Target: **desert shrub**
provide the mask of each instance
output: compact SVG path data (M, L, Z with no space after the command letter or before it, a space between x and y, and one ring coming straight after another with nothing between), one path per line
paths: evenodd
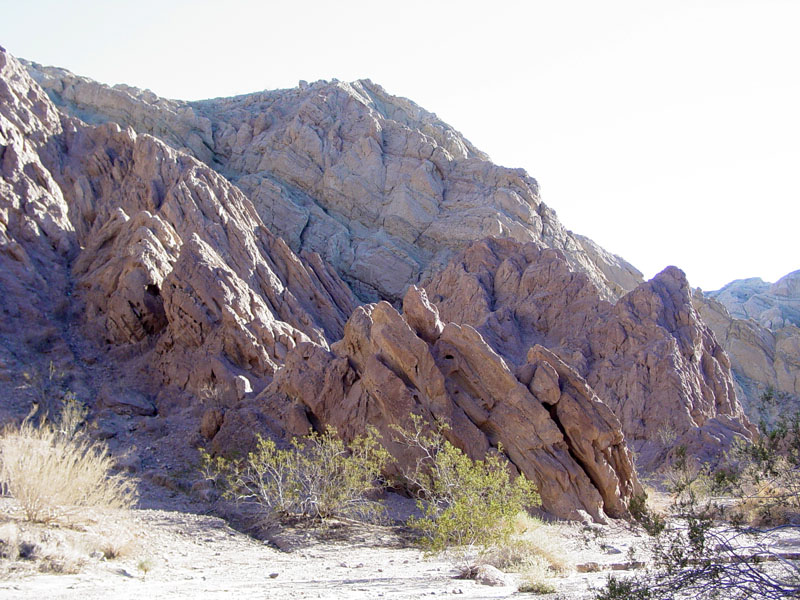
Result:
M554 594L558 590L551 583L534 575L526 575L518 586L518 592L524 594L543 595Z
M759 435L752 441L740 440L714 470L693 461L682 447L676 449L673 462L667 470L665 482L672 495L672 518L662 521L655 529L648 523L651 519L643 501L636 499L631 504L631 514L653 535L651 549L654 564L644 574L623 580L612 577L596 596L596 600L611 600L615 598L654 599L681 597L740 599L770 599L800 597L800 566L780 553L779 536L789 528L798 529L788 522L800 509L800 415L779 417L770 424L762 420ZM714 495L727 495L733 502L718 503L713 499ZM776 396L767 394L762 401L770 405L777 402Z
M729 513L734 521L759 526L777 525L789 522L800 513L800 413L779 416L771 425L764 421L760 423L758 436L752 441L738 441L728 454L726 460L711 476L712 488L715 493L728 495L736 500L735 506ZM765 394L764 402L773 402L772 397Z
M641 584L640 580L634 579L623 579L612 575L608 579L605 587L599 591L595 596L595 600L648 600L654 597L649 588Z
M6 427L0 434L0 481L3 491L15 499L21 506L27 519L39 522L48 522L73 513L77 507L119 508L131 506L135 499L135 491L130 481L120 474L112 474L114 462L105 445L90 440L80 429L86 410L72 397L65 402L60 418L52 422L45 420L36 425L27 421L16 427Z
M800 568L794 561L784 559L777 544L780 532L779 528L764 530L736 527L715 518L719 513L718 508L710 504L702 505L687 502L680 504L680 515L668 521L663 529L653 537L651 546L652 564L644 573L625 579L610 577L605 587L596 594L595 600L631 599L702 598L723 598L727 600L768 599L800 597Z
M305 436L293 438L290 448L280 449L273 440L258 437L257 448L244 459L230 460L223 457L213 457L201 450L204 474L222 487L224 497L240 503L254 504L271 515L284 516L292 515L316 518L345 517L367 520L373 519L382 513L384 507L371 497L381 485L380 476L389 459L388 453L378 441L378 434L373 428L365 435L357 437L348 446L339 438L335 429L331 427L322 433L312 432Z
M406 485L418 495L418 507L423 516L409 518L408 525L418 533L423 547L432 554L452 549L460 560L469 561L475 554L506 543L514 532L514 518L526 507L537 505L541 501L534 485L523 476L513 477L500 454L488 456L482 461L474 461L444 438L445 427L442 423L426 431L420 417L413 417L414 431L397 428L399 440L416 450L419 456L414 467L404 473Z
M633 520L644 528L647 533L651 536L655 536L659 534L665 529L666 523L664 516L651 509L648 504L648 499L647 494L643 493L632 497L629 503L629 511Z

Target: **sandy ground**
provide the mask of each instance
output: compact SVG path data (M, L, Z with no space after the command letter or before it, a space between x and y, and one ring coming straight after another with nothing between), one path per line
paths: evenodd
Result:
M517 592L517 585L525 576L511 573L510 585L494 587L458 578L458 569L443 557L426 557L409 543L407 532L402 527L335 522L319 528L301 524L276 530L268 541L260 541L230 527L227 522L217 517L178 511L139 509L110 515L91 515L72 528L40 528L39 535L81 563L78 574L41 573L41 561L0 559L0 599L55 599L228 598L411 599L441 596L478 599L521 597L556 599L591 599L593 590L602 587L610 574L635 573L644 556L645 536L622 523L603 526L572 524L548 526L548 536L570 565L566 573L548 581L558 592L542 595ZM121 549L121 556L106 560L97 549L108 539ZM0 541L10 525L31 528L20 521L8 522L8 500L2 500L0 510L7 520L0 527ZM800 541L795 536L782 541L784 551L800 551Z
M515 584L521 577L512 575L512 585L494 587L459 578L455 565L442 557L428 558L410 544L402 528L337 522L324 527L295 526L283 529L269 541L261 541L233 529L220 518L177 511L135 510L109 517L94 517L79 527L76 534L94 541L73 543L82 563L79 574L40 573L30 561L19 560L7 565L0 583L0 598L38 599L177 598L323 598L327 599L420 598L431 596L457 596L461 598L508 598L519 594ZM602 585L611 566L624 562L628 546L639 539L622 525L606 527L563 525L559 539L573 566L596 561L604 572L578 573L572 568L567 575L550 580L561 592L539 598L589 598L588 587ZM121 556L107 561L96 549L104 537L111 537L124 548Z

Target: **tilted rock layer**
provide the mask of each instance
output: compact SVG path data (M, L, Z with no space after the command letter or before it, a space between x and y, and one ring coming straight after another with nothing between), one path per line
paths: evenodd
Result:
M709 328L700 320L691 303L689 286L682 271L670 266L651 281L642 284L613 304L605 301L586 275L572 271L561 252L507 240L485 240L470 247L425 286L429 297L436 304L443 319L474 327L498 353L524 373L530 372L528 349L538 344L549 349L582 377L618 417L628 442L638 451L643 465L652 465L663 449L675 442L685 444L699 455L711 458L736 435L749 436L751 430L735 395L728 359Z
M386 302L359 308L350 290L317 254L295 255L284 241L270 233L246 195L204 164L156 139L110 123L90 125L59 113L13 58L2 52L1 80L3 188L2 206L3 348L7 372L42 358L42 351L66 364L74 364L70 384L82 390L95 411L151 418L175 410L182 395L209 402L198 423L198 433L212 440L212 447L224 452L243 439L240 431L306 433L308 426L336 425L348 437L376 424L401 462L405 452L392 441L391 424L408 425L411 412L448 422L452 439L476 459L499 446L519 470L538 481L547 509L569 518L624 516L628 499L640 489L616 418L559 359L542 351L530 360L551 378L537 380L550 405L543 404L472 327L440 323L435 310L416 287L407 295L406 312L415 330ZM30 329L30 340L17 336L22 322ZM103 371L101 381L91 375Z
M359 307L348 322L343 339L332 346L329 352L313 344L301 345L288 356L286 366L261 397L291 432L301 434L313 424L331 424L347 437L355 436L369 425L375 425L400 464L413 464L413 451L397 441L396 426L412 430L411 414L421 415L427 423L436 419L449 425L448 438L476 460L499 447L520 471L538 484L545 510L564 518L584 518L587 514L596 520L626 515L628 499L641 492L618 420L575 371L543 347L533 347L528 356L532 383L517 378L508 362L502 359L472 326L443 323L422 290L412 287L405 296L402 315L385 302Z
M236 395L236 377L250 378L256 384L273 374L287 352L299 342L312 341L324 347L342 335L344 323L356 305L354 296L333 270L313 254L300 258L266 229L245 194L207 166L149 136L111 124L94 127L61 115L15 59L1 52L0 123L3 194L0 202L2 302L4 346L10 356L20 356L19 327L24 322L36 349L69 346L65 336L70 329L69 316L77 313L90 338L111 344L120 358L127 352L136 369L150 374L142 380L152 392L165 385L196 392L206 386L221 387Z
M109 87L55 68L28 64L32 74L62 109L92 123L113 121L156 136L206 162L236 184L251 198L264 222L294 250L314 250L338 270L364 300L400 300L406 287L445 265L452 255L473 241L488 236L507 237L562 249L573 267L586 273L606 298L614 298L641 282L641 274L629 264L566 230L539 197L537 182L522 170L499 167L445 123L408 100L392 96L368 80L353 82L318 82L289 90L268 91L231 98L191 102L166 100L128 86Z

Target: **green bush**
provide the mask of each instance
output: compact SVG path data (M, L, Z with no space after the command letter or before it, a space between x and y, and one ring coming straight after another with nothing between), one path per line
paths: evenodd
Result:
M222 457L213 458L206 451L201 451L203 469L207 477L221 485L225 497L239 502L252 503L266 510L268 514L280 516L296 515L315 518L344 517L366 520L372 519L382 514L383 506L369 496L381 487L380 476L389 459L388 453L377 440L377 432L373 429L346 445L338 436L335 428L329 428L323 433L311 432L306 436L294 438L289 448L281 449L271 440L258 437L257 448L242 460L229 460Z
M488 456L484 461L474 461L444 438L445 426L440 425L425 432L420 418L414 417L414 432L397 428L401 441L418 451L419 457L414 467L405 473L406 484L418 494L418 506L423 516L410 518L407 524L420 534L423 547L433 554L453 549L462 559L468 560L476 551L481 552L507 542L514 530L514 517L526 507L539 504L540 499L534 485L523 476L511 477L507 463L498 455Z
M800 512L800 413L779 416L771 425L762 420L759 429L759 433L753 441L741 441L734 445L725 463L719 466L713 477L714 490L718 493L730 495L739 500L732 512L735 519L758 526L781 524L795 520ZM765 402L770 400L770 396L764 394Z
M662 532L666 525L665 518L651 509L647 503L647 495L643 493L632 497L629 503L629 511L634 521L642 526L650 536L656 536Z

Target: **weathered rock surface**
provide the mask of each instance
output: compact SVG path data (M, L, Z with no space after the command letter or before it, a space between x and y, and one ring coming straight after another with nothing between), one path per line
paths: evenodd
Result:
M120 372L129 373L123 384L141 388L147 396L177 388L197 393L206 386L221 388L233 403L255 387L263 387L296 343L311 341L323 347L342 336L344 323L357 304L350 290L317 255L296 256L284 242L270 233L242 192L209 167L151 137L111 123L93 127L60 114L17 61L2 50L0 57L0 155L2 174L0 205L0 269L3 344L12 359L23 365L25 354L51 353L60 363L80 363L72 352L79 347L72 324L80 322L89 339L105 348ZM148 399L127 402L115 392L122 380L109 382L100 404L134 413L150 412ZM20 327L25 324L27 339L20 340ZM87 387L97 389L102 382L88 382Z
M709 328L702 323L692 306L688 284L682 272L672 266L612 304L604 300L586 275L572 271L560 251L508 240L487 240L474 244L425 286L429 297L436 304L443 320L473 326L493 348L528 379L531 373L529 348L539 344L577 372L620 420L628 443L637 451L641 465L650 468L672 442L684 444L701 456L712 457L736 435L750 436L751 428L736 397L728 359ZM537 372L530 385L536 389L546 385L547 378Z
M761 399L762 395L770 389L778 394L787 412L792 412L794 407L800 407L800 328L791 323L773 328L766 326L754 318L737 318L731 315L726 306L713 297L696 290L693 296L693 302L698 312L713 331L729 356L737 387L737 394L750 418L756 423L763 418L770 422L774 421ZM746 299L733 307L740 306L738 314L743 316L743 304L752 304ZM731 290L737 286L725 286ZM732 292L726 296L729 302ZM786 323L782 318L779 322Z
M758 278L753 278L733 281L719 290L704 293L705 297L710 297L725 306L731 317L735 319L751 319L764 328L775 330L791 325L800 326L800 270L788 274L774 283L768 283Z
M41 89L31 85L30 78L18 62L0 49L0 315L0 373L0 388L8 401L0 405L4 417L27 411L28 406L14 406L18 387L26 381L21 375L30 369L31 363L19 347L28 347L31 353L48 355L55 369L61 371L74 358L58 324L69 312L69 277L65 266L77 247L74 230L69 217L69 207L60 188L43 162L42 157L49 140L61 133L60 115ZM30 382L45 392L50 379L45 375Z
M530 376L519 379L511 367L472 326L441 322L422 290L412 286L405 296L403 316L386 302L359 307L346 325L344 338L332 346L331 352L311 343L301 344L287 356L286 364L261 398L289 431L301 435L312 425L332 425L347 438L360 434L368 424L377 427L388 447L401 465L411 465L415 451L397 441L393 425L412 430L410 415L418 414L428 422L437 419L449 424L448 438L476 460L500 447L512 463L539 486L544 508L559 517L575 519L588 515L597 520L626 515L627 499L641 490L617 419L578 374L545 348L533 347L528 357Z
M265 224L298 252L303 248L321 254L364 300L398 300L407 286L441 268L455 252L482 237L495 236L532 241L563 250L571 266L586 273L605 298L615 298L641 282L641 274L623 260L604 251L588 239L575 236L561 225L553 211L540 201L537 182L522 170L497 167L456 131L409 100L392 96L368 80L351 83L321 81L289 90L266 91L237 97L196 102L171 101L128 86L108 87L60 69L27 64L32 74L61 108L91 123L112 121L158 137L174 147L184 149L221 172L250 196Z
M640 489L626 443L632 441L647 467L654 465L670 434L701 456L715 453L736 435L749 435L748 424L735 397L726 356L693 310L684 276L673 267L612 303L608 302L641 280L637 271L592 243L565 230L538 196L537 183L522 171L498 167L433 115L367 81L350 84L321 82L300 88L197 103L167 101L129 87L108 88L59 70L32 68L60 105L92 124L61 114L16 60L0 50L0 376L0 391L11 392L26 365L54 363L51 373L104 413L106 423L125 423L124 438L140 427L167 440L167 419L192 415L183 445L209 443L213 452L248 450L256 433L304 434L310 426L334 425L348 438L376 425L401 465L413 459L413 451L394 440L392 425L409 427L411 413L450 424L450 440L476 459L501 449L515 467L538 483L546 509L561 517L602 519L625 515L627 500ZM403 315L385 301L361 307L338 271L362 298L403 300ZM409 284L425 278L429 295ZM473 241L490 233L502 238Z

